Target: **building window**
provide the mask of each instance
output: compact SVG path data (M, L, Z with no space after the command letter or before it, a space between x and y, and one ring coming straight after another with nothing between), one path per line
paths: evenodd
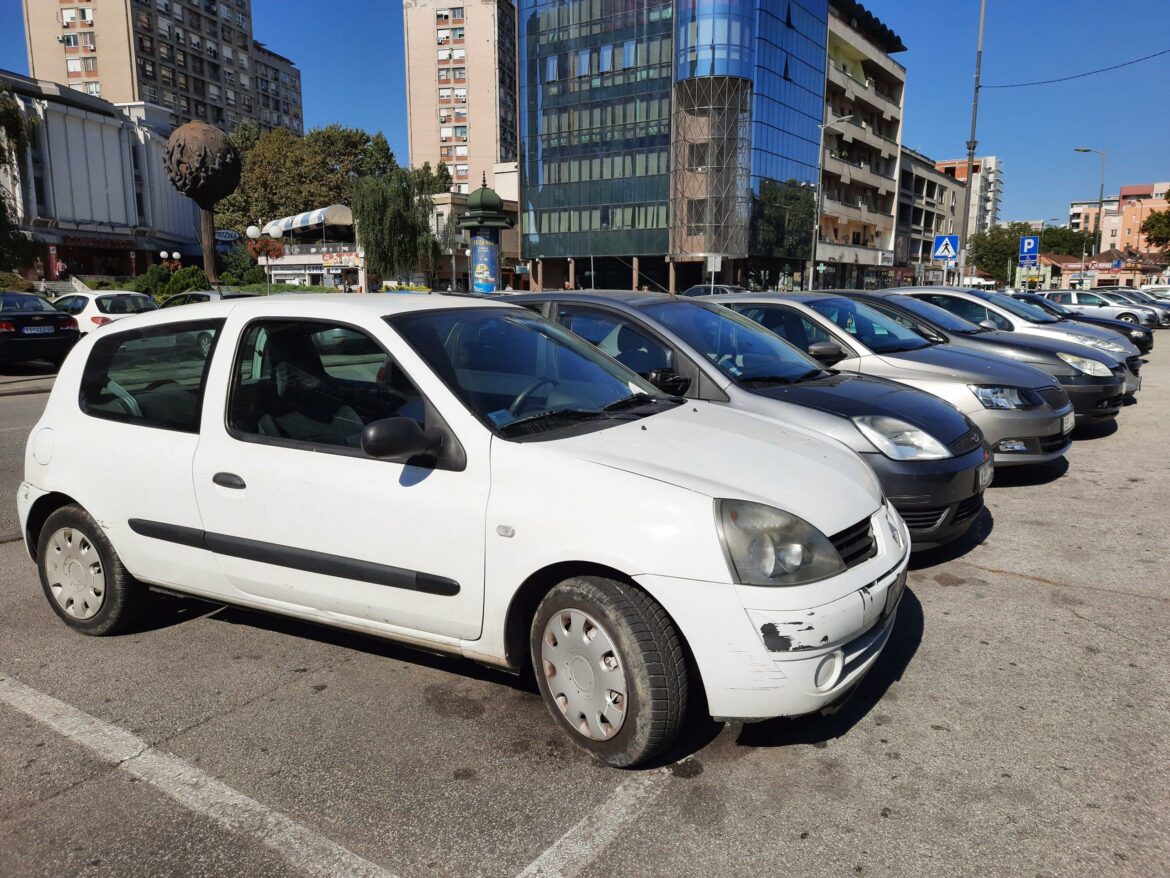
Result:
M83 88L87 94L97 97L101 97L101 86L99 82L88 82L83 84Z
M466 87L454 88L454 98L457 103L466 103L467 99L467 91Z
M436 32L436 37L438 45L445 45L449 43L451 38L451 31L448 29L441 29Z

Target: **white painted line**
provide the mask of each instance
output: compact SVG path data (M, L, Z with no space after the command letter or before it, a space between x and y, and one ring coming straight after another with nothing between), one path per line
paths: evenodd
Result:
M105 760L154 787L188 809L210 819L228 830L253 838L276 852L292 867L306 874L326 878L395 878L390 873L327 838L235 790L187 762L151 747L146 741L125 730L90 715L8 677L0 676L0 701L46 725Z
M655 801L664 790L670 776L664 770L637 775L619 785L612 794L589 814L572 827L519 874L516 878L571 878L589 866L612 841L624 826L637 818L644 809Z

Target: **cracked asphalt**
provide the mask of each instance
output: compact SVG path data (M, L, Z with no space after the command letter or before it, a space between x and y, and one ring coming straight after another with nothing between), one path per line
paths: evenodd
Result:
M1164 510L1170 507L1170 354L1156 350L1145 370L1145 388L1115 426L1079 432L1066 464L997 473L979 529L964 544L917 557L892 640L860 694L834 717L723 727L696 723L674 762L645 772L617 772L594 764L568 744L525 682L457 660L314 626L170 598L149 627L124 637L92 640L70 632L51 614L21 543L0 543L0 687L21 685L61 703L56 727L0 697L0 876L272 876L346 873L312 845L330 843L383 876L685 876L785 874L807 876L1156 876L1170 870L1170 679L1162 657L1170 620ZM0 398L0 535L12 532L23 442L45 398L34 395ZM101 758L92 741L113 734L129 734L197 776L185 800L171 780L136 775L131 762ZM249 823L208 791L216 780L272 816ZM282 842L281 819L307 834L303 850Z

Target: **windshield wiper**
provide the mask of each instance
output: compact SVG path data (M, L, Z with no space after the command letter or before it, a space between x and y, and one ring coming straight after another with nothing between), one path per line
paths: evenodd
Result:
M739 379L739 383L746 385L763 384L788 384L801 379L775 375L758 375Z
M793 383L801 382L807 380L823 376L827 370L817 368L810 370L792 379Z
M607 417L608 413L599 410L585 409L574 409L569 408L544 411L525 416L502 426L498 429L502 435L511 431L515 428L527 425L534 425L540 422L562 420L566 421L585 420Z
M656 404L668 402L677 404L683 400L679 397L661 397L642 392L638 392L631 395L615 401L604 406L600 411L605 412L611 412L643 405Z

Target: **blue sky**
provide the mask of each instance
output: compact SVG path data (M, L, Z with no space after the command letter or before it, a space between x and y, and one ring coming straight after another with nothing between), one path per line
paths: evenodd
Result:
M1096 197L1099 175L1098 158L1072 153L1074 145L1108 150L1106 190L1115 191L1120 184L1170 180L1170 125L1165 86L1170 79L1170 54L1137 66L1063 84L1008 90L984 90L980 101L979 153L997 155L1004 161L1005 191L1003 219L1066 218L1069 200ZM254 0L255 35L274 49L295 59L303 71L306 122L309 127L337 122L385 132L400 161L407 158L400 2L389 0ZM1165 0L989 0L983 71L984 85L1048 79L1103 67L1170 48L1170 18ZM869 0L868 6L902 37L909 50L897 57L908 69L904 143L936 159L962 157L970 121L970 102L979 0ZM0 67L26 73L27 62L19 0L0 0Z

